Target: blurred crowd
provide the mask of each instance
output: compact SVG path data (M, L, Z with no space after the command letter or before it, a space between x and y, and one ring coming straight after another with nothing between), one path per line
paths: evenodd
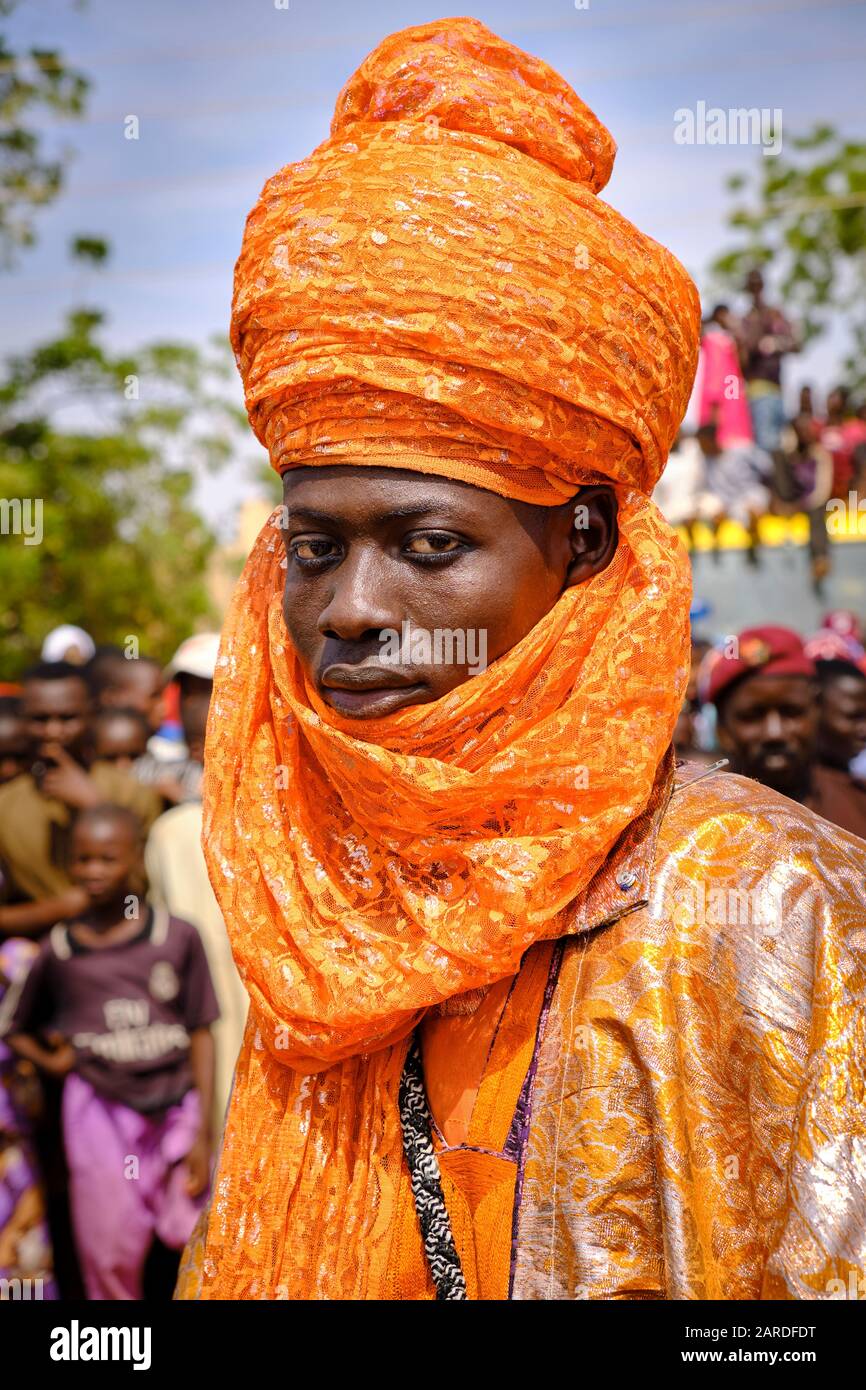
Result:
M234 965L200 845L204 737L218 644L216 634L199 634L184 642L165 671L156 660L111 646L97 648L82 629L64 626L47 635L39 662L16 684L0 684L0 1281L41 1280L33 1297L134 1298L171 1291L176 1263L206 1197L248 1003Z
M696 522L709 527L715 547L723 520L738 522L747 533L746 560L757 565L760 555L759 521L766 515L788 517L802 512L809 518L809 554L813 584L818 594L831 566L828 503L834 498L846 506L866 496L866 400L856 399L844 384L830 391L820 411L812 387L802 387L796 413L787 412L782 395L786 360L802 346L798 329L781 309L765 301L763 276L756 269L747 279L748 309L738 316L727 304L716 304L704 321L697 381L697 429L680 433L654 497L670 524L685 527L694 548Z

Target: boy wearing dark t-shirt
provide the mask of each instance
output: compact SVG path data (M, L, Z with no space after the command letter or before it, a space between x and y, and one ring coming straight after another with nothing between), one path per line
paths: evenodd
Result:
M64 1077L63 1132L69 1170L73 1225L89 1299L141 1299L144 1263L155 1235L173 1250L183 1248L206 1197L209 1181L214 1042L209 1028L219 1013L201 940L193 925L147 907L132 890L140 860L141 826L129 810L110 804L81 812L73 829L71 877L88 895L89 905L81 916L52 930L22 988L5 1031L9 1047L55 1076Z

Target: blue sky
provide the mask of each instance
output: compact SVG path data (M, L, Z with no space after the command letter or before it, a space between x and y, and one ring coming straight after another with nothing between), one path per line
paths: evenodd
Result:
M56 45L93 80L87 116L79 122L41 121L47 140L75 151L65 193L38 217L39 243L4 280L0 352L16 351L53 333L67 308L86 300L107 310L111 343L128 348L158 338L200 340L227 327L233 268L244 220L265 179L283 164L304 156L326 136L337 91L372 46L393 29L438 18L449 10L427 3L353 3L337 0L242 0L24 0L7 25L13 45ZM571 0L473 4L470 12L514 43L544 58L562 73L608 126L620 146L615 169L604 196L620 211L675 252L704 289L708 262L728 240L723 226L726 175L755 166L762 156L753 148L679 145L673 140L674 111L704 101L710 106L782 108L786 138L822 119L863 137L862 71L866 49L866 3L789 0L713 3L702 0L593 0L582 10ZM797 361L788 383L832 381L844 342L841 330ZM78 233L106 236L114 247L110 267L101 273L71 269L65 254L70 237ZM233 506L249 482L239 477L221 482L213 497L218 510ZM124 117L139 116L140 140L123 139Z

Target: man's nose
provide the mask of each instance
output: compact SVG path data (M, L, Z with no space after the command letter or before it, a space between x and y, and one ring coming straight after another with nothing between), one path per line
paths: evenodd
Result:
M771 710L766 715L764 722L764 738L767 740L779 740L783 738L784 732L784 727L782 719L777 710Z
M332 576L333 588L328 602L319 615L317 626L322 635L332 635L346 641L357 641L367 633L393 627L399 630L400 620L388 598L382 557L371 547L357 546L352 549Z

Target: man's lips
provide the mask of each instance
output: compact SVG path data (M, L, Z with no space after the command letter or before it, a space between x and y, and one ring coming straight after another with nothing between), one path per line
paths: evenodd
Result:
M352 666L335 664L325 668L320 678L321 686L327 689L352 692L403 689L420 684L416 679L397 670L365 665Z
M353 666L331 665L324 670L320 678L320 691L327 704L344 715L351 717L381 717L395 711L407 703L412 703L419 692L424 691L424 683L413 679L406 673L397 670L365 665Z
M770 768L784 766L797 761L796 751L789 748L777 748L763 748L759 754L759 762Z

